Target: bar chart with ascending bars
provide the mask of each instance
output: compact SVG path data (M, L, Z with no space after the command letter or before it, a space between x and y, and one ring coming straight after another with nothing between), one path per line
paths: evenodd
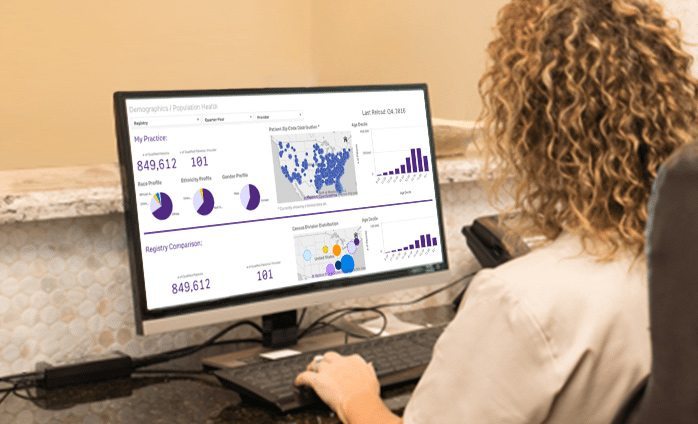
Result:
M422 249L430 247L436 247L438 243L438 239L429 233L423 234L418 237L412 242L400 248L394 249L388 252L393 253L418 249Z
M382 252L386 255L385 260L400 260L408 258L421 257L435 255L439 254L442 249L438 222L431 218L416 218L407 220L389 221L383 222L381 225Z
M421 127L393 127L389 128L373 128L370 133L372 149L373 171L377 178L376 182L381 184L388 183L413 182L417 180L426 180L433 175L434 165L431 155L428 131Z
M381 176L419 173L430 172L429 156L422 154L422 148L411 148L409 154L405 157L403 162L399 164L396 168L379 173Z

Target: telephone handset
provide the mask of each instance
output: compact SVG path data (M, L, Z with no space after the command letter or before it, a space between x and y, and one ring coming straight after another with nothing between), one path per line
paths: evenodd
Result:
M510 230L505 229L500 223L500 215L492 215L475 219L471 225L462 227L462 233L465 237L468 246L476 258L483 268L492 268L502 264L510 260L528 253L531 250L521 237Z

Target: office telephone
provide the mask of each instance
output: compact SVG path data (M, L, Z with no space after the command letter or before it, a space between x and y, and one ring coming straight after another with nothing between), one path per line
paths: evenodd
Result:
M476 218L471 225L462 227L462 233L465 237L468 246L476 258L483 268L492 268L500 265L512 259L523 255L529 252L530 248L524 240L518 235L501 224L502 218L498 215L492 215Z

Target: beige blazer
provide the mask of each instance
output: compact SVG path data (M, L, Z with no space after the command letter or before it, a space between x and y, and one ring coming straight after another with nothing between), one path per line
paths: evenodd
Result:
M552 243L495 269L480 272L472 282L457 315L436 344L433 357L406 408L403 421L408 424L425 423L565 423L609 423L630 392L649 371L651 358L649 330L646 263L627 254L612 262L601 263L582 251L579 238L564 234Z

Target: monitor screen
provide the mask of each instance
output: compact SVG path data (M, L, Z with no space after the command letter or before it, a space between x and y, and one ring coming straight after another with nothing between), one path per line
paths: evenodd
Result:
M426 85L372 87L119 93L115 94L119 147L136 299L144 315L241 303L264 298L369 283L377 280L446 269L446 261Z

